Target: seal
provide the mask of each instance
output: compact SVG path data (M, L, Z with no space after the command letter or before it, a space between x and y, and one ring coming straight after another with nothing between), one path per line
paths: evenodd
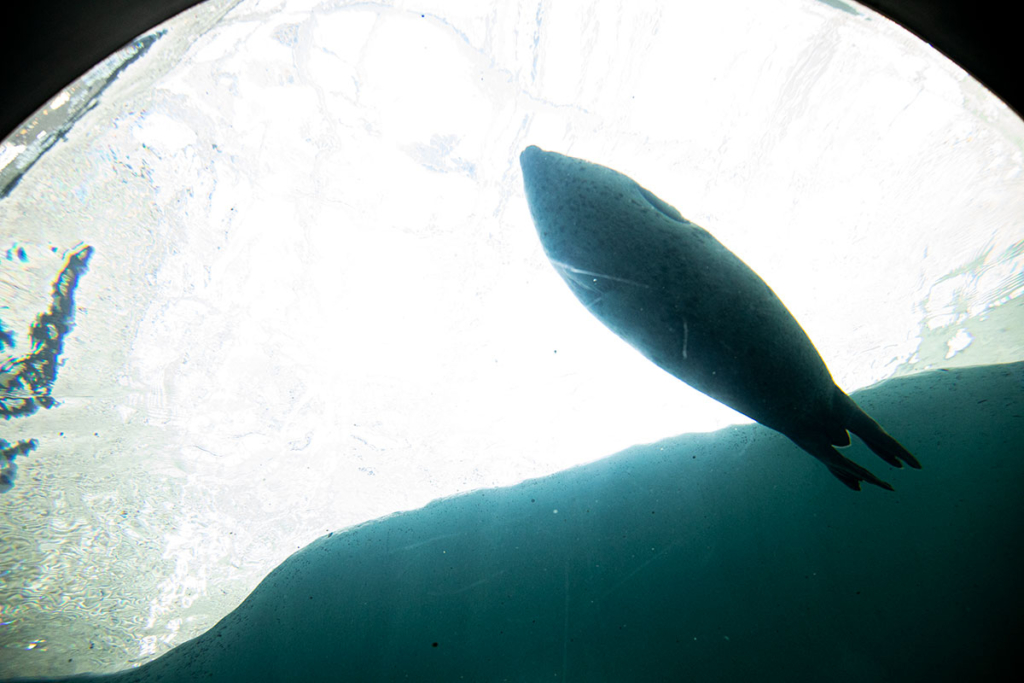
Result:
M683 218L680 212L628 177L604 166L530 146L520 156L527 202L545 253L575 295L599 320L661 368L700 391L785 436L826 465L831 473L850 489L859 490L861 481L893 491L892 486L842 455L834 448L850 445L850 432L861 438L872 451L893 467L922 465L838 387L810 339L778 297L756 273L705 230Z

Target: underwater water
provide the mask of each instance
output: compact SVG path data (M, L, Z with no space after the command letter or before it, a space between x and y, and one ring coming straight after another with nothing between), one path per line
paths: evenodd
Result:
M904 31L849 2L599 3L575 9L556 2L428 3L210 2L158 27L70 88L0 147L0 586L0 679L92 673L128 680L727 680L985 680L1011 659L1022 602L1018 586L1023 374L1024 124L968 76ZM544 256L526 204L518 154L532 143L626 172L710 232L767 281L813 340L837 382L922 462L922 471L890 469L856 440L844 453L895 486L852 493L789 440L704 397L653 365L587 314Z

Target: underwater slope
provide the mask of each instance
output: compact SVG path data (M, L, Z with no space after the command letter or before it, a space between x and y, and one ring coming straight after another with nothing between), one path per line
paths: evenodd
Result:
M897 490L851 493L783 437L755 424L637 447L598 462L510 488L474 492L326 536L293 555L266 578L242 605L205 634L143 667L97 680L124 681L392 681L560 681L757 680L902 681L997 680L1011 653L1024 602L1020 581L1024 420L1024 363L928 373L899 379L856 394L856 401L895 429L925 464L922 472L889 471Z

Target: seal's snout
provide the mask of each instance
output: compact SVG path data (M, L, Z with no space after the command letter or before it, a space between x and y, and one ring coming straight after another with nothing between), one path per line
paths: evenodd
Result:
M543 150L534 145L530 145L522 152L520 158L521 164L525 164L536 158L543 153Z
M543 160L544 152L537 146L532 145L523 150L520 156L520 163L524 177L528 179L536 174Z
M552 185L548 180L551 163L552 153L545 152L537 146L531 145L521 152L520 161L525 191L528 203L536 221L539 211L543 210L541 205L546 205L556 201L555 193L552 192Z

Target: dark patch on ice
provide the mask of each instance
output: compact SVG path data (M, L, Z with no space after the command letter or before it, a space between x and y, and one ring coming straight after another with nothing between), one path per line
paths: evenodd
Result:
M819 2L853 15L856 16L860 16L860 12L850 5L840 0L818 0Z
M75 293L81 277L88 270L88 263L94 251L91 246L82 245L70 254L52 286L51 304L47 310L37 316L28 333L31 344L30 353L5 359L0 366L0 415L5 419L30 416L42 408L48 409L57 405L51 394L57 377L66 336L74 329ZM14 458L19 455L26 455L38 446L36 438L12 443L0 439L0 494L13 488L15 472ZM0 343L13 349L16 345L13 335L0 329Z

